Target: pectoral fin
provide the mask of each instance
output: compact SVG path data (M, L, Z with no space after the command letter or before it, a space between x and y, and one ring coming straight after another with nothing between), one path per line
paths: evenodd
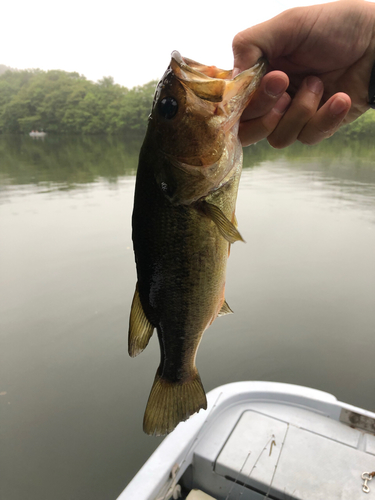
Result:
M236 241L244 241L241 235L232 222L228 220L221 210L216 206L203 200L200 205L204 213L214 222L218 229L221 234L228 242L233 243Z
M229 314L232 314L233 312L229 306L225 300L221 308L221 309L218 314L219 317Z
M154 328L154 326L150 323L145 314L139 297L138 287L138 283L137 283L131 308L129 325L128 346L129 356L134 357L144 350L148 343L152 335Z

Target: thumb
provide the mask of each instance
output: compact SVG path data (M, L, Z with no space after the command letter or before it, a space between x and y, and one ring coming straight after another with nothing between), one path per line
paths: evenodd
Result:
M255 30L252 27L246 30L238 33L233 40L232 47L234 58L234 62L233 77L256 64L257 60L264 55L260 47L256 43L253 34Z
M303 29L303 21L306 16L306 12L313 11L315 14L317 10L312 7L306 8L300 7L288 10L267 21L256 25L238 33L234 38L232 45L234 57L234 73L237 74L254 65L261 56L266 57L269 61L294 51L308 34L312 21L310 20L307 27Z

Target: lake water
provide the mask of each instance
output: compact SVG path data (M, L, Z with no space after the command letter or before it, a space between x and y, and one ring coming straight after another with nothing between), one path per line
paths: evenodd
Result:
M0 319L1 353L0 401L1 407L0 498L6 500L114 500L162 439L142 434L142 416L160 357L156 336L140 356L132 360L127 353L128 317L136 279L131 237L131 214L139 143L103 138L70 138L48 137L43 141L22 137L0 136L0 242L1 280ZM226 297L235 314L217 319L204 335L196 361L206 390L230 382L242 380L267 380L304 385L333 393L340 400L375 411L374 346L375 318L375 158L373 145L354 141L350 144L334 138L315 147L294 146L278 152L263 143L247 148L237 207L238 226L246 242L233 245L228 265Z

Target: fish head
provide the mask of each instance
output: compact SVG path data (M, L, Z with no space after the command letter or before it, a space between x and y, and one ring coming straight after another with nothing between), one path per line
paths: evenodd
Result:
M256 65L233 78L231 70L227 71L211 66L206 66L181 56L178 52L174 51L168 68L157 86L149 121L149 129L161 159L155 173L158 183L167 197L175 204L189 204L205 196L222 185L234 167L236 158L242 151L238 137L238 125L241 114L250 101L265 71L265 61L259 61Z

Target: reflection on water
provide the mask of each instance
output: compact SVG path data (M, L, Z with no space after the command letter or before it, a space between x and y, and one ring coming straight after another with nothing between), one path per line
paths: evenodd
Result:
M49 186L53 189L71 189L104 179L108 182L116 182L119 178L135 174L137 168L139 151L142 141L138 139L130 139L126 142L118 137L72 136L48 136L42 141L36 141L27 136L0 136L0 178L2 189L7 185L33 185L41 187ZM333 138L313 147L307 147L297 143L283 150L272 149L265 141L244 149L244 169L256 167L268 162L291 165L298 173L313 177L322 176L326 182L348 183L361 183L360 190L361 193L365 183L374 184L375 178L373 144L368 141L351 143L348 139Z
M0 136L0 179L3 184L27 185L34 184L42 189L50 187L54 189L71 189L89 183L96 182L102 178L109 182L116 182L119 177L136 174L140 144L140 140L130 140L125 144L123 140L111 136L98 138L89 136L65 137L47 136L44 141L35 141L32 137L16 136Z
M135 284L135 273L130 224L139 142L128 143L114 138L64 138L48 136L42 142L26 137L0 137L0 272L1 286L0 313L1 358L0 391L2 445L0 451L0 497L8 500L91 499L115 498L161 440L144 435L141 429L144 409L159 360L156 338L136 360L127 355L127 322ZM226 297L235 314L218 319L205 334L198 355L198 367L206 390L231 381L262 379L306 385L330 392L349 403L375 410L375 386L373 376L373 356L375 272L375 162L371 145L331 140L312 148L297 145L278 152L262 142L245 150L245 166L238 199L237 216L246 244L234 244L228 266Z

